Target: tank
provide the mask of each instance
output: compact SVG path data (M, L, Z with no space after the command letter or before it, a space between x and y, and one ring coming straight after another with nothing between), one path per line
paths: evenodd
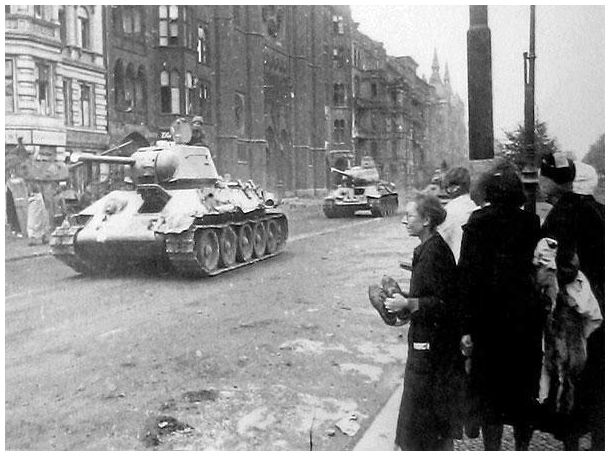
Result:
M174 141L159 141L153 146L140 148L129 157L106 156L81 154L75 159L80 162L94 162L127 165L130 169L130 175L126 180L131 182L132 189L112 191L68 219L52 233L50 243L52 255L78 272L87 274L122 269L126 266L155 266L163 271L174 270L185 276L212 276L272 257L280 253L286 244L288 229L286 216L279 211L272 195L266 193L251 181L244 182L219 176L209 149L191 141L191 127L188 121L178 119L171 128Z
M342 181L325 199L323 205L323 212L328 218L349 217L354 215L356 211L370 211L373 216L382 217L394 214L398 206L398 195L394 190L394 184L380 180L374 160L370 157L363 157L360 166L355 166L343 171L331 167L331 171L343 176Z

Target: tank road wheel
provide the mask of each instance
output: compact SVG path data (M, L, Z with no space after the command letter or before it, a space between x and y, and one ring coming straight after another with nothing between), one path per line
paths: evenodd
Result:
M197 235L195 245L196 256L202 273L209 274L213 272L217 269L220 256L220 248L218 238L213 229L205 229L197 232Z
M383 207L380 202L376 201L374 201L371 205L371 213L373 217L383 217L382 207Z
M323 212L327 218L335 218L337 217L336 208L334 201L330 200L325 200L323 206Z
M235 264L236 260L237 244L237 237L234 231L231 227L224 227L220 232L219 240L220 248L220 256L221 262L225 267L229 267Z
M283 218L275 220L277 224L279 231L277 250L281 250L285 247L288 236L288 229L287 220Z
M389 201L385 200L383 200L382 203L382 216L385 217L389 216L390 214L390 210Z
M266 252L269 254L275 253L277 251L278 247L281 237L281 231L276 221L272 219L267 222L267 237Z
M249 261L252 257L253 253L253 232L252 228L249 224L245 224L240 227L238 232L237 247L237 260L240 262L245 262Z
M392 207L391 214L394 215L395 215L398 208L398 199L396 198L395 197L392 201Z
M265 253L267 237L265 228L263 223L259 222L254 224L253 231L253 246L254 256L258 258L262 257Z

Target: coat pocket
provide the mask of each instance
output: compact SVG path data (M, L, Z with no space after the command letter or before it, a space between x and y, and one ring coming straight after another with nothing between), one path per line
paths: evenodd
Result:
M430 348L430 344L427 342L416 342L409 345L407 364L407 369L418 374L426 374L432 372L432 364Z

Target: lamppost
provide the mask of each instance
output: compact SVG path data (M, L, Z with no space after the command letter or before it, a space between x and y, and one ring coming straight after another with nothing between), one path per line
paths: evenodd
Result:
M524 104L524 139L525 145L523 153L524 165L522 171L522 180L524 184L527 199L525 207L526 211L533 213L536 211L536 191L538 183L538 168L535 144L535 99L534 95L535 69L535 5L530 6L530 47L529 52L523 52L524 62L524 85L525 89Z

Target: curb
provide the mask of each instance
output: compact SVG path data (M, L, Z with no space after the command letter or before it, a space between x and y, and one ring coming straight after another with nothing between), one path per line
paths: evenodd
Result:
M51 253L49 252L40 252L36 253L28 254L6 258L5 259L5 263L14 262L22 260L51 255Z
M357 443L352 451L394 451L394 442L398 413L400 406L403 388L402 380L381 410L376 416L371 424Z

